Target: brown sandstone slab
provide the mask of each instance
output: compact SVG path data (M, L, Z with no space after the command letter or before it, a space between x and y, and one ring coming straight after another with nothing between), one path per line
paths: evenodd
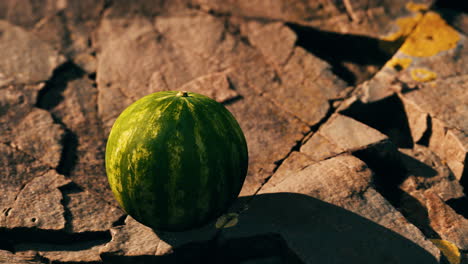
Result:
M0 56L3 58L0 62L0 86L12 84L34 84L49 79L54 69L64 61L64 58L57 53L53 48L32 34L17 26L15 26L5 21L0 21L0 30L2 33L0 36Z
M19 264L37 264L42 263L40 260L38 255L34 252L28 252L25 254L15 254L9 251L5 250L0 250L0 263Z
M5 12L0 12L0 18L5 19L11 23L22 27L28 30L38 38L69 58L74 60L77 64L81 66L88 72L95 72L95 68L90 67L89 60L96 60L91 54L92 53L90 39L92 32L99 22L101 14L105 7L105 0L94 1L90 0L78 1L53 1L49 2L22 0L15 0L0 3L0 9ZM89 58L87 62L85 58Z
M1 142L6 143L32 156L55 169L59 164L63 147L61 143L64 133L64 131L61 126L55 123L51 115L47 111L40 109L34 107L37 96L38 90L42 88L43 84L37 85L26 85L10 86L0 89L0 128Z
M332 118L320 128L320 133L325 137L337 144L340 148L348 150L352 150L361 148L387 139L387 136L381 133L376 130L365 125L351 118L341 115L337 115Z
M428 113L423 111L418 105L411 101L406 99L402 96L399 96L403 104L410 128L413 142L417 142L420 141L428 129L430 129L428 126L429 118Z
M0 206L2 211L2 217L5 217L10 209L18 193L24 185L32 180L36 177L44 174L50 170L48 166L28 155L2 143L0 143L0 166L3 170L0 179L0 187L2 190L0 202Z
M339 203L346 198L364 193L369 186L371 181L372 173L363 162L354 157L346 155L342 155L320 162L310 164L310 160L303 164L304 167L298 170L294 170L288 171L288 175L282 181L272 182L268 181L261 190L260 193L266 193L283 192L287 191L291 192L308 194L314 197L325 199L329 202L334 203ZM301 156L295 155L287 159L284 164L297 163L296 159ZM289 165L292 170L297 166ZM271 180L277 177L275 173ZM315 185L313 189L309 187Z
M428 144L429 148L439 155L443 159L443 155L445 146L444 142L447 131L446 125L440 119L430 117L430 126L429 128L431 133Z
M37 182L51 166L56 167L62 151L56 132L57 125L50 122L51 118L31 108L36 102L37 88L31 89L26 94L20 86L0 88L0 125L2 140L0 144L0 167L7 168L0 179L2 213L21 219L31 219L40 208L27 197L42 201L42 205L55 212L61 194L71 217L67 223L72 233L105 232L122 215L120 211L95 196L97 192L109 202L114 201L108 190L103 163L105 137L114 119L123 108L143 95L156 91L174 89L192 89L209 95L226 104L239 120L248 139L251 158L250 171L243 193L251 194L274 172L277 162L288 156L264 188L301 192L307 195L262 194L256 197L236 228L230 229L225 238L228 244L240 237L254 237L269 233L279 233L289 249L298 253L304 262L338 263L343 259L364 263L382 259L389 262L433 263L434 259L410 242L388 230L397 231L434 253L420 234L370 185L370 172L351 157L338 154L362 149L377 153L396 150L389 147L387 138L377 131L344 116L334 117L309 139L299 152L288 153L309 129L306 125L314 125L325 117L330 108L330 100L340 98L345 87L343 82L333 74L329 64L295 45L297 35L281 22L246 23L232 25L230 18L187 9L189 5L180 1L167 1L160 5L144 1L113 1L110 10L105 11L102 23L98 23L105 1L92 1L44 3L33 12L34 0L0 2L0 17L7 17L11 22L32 29L32 34L8 24L7 32L19 32L14 39L29 40L17 47L36 42L33 32L44 45L63 51L89 73L98 70L98 88L84 78L69 82L63 94L64 100L50 111L64 124L76 141L68 146L70 163L64 167L72 179L86 190L71 190L53 185L44 186ZM213 0L194 1L203 10L227 11L247 17L264 17L317 26L325 30L381 36L392 19L409 13L409 8L426 10L427 6L407 5L407 1L355 1L302 3L275 5L273 9L261 8L271 2L217 2ZM127 219L125 226L114 229L113 240L105 251L101 244L83 243L79 248L40 244L24 246L24 250L36 246L44 259L57 262L100 261L98 252L120 255L161 255L196 241L207 241L207 237L166 235L165 244L153 233ZM459 179L465 170L466 151L466 131L450 126L452 121L459 124L462 119L443 114L435 117L412 101L406 112L413 114L409 119L414 141L422 139L431 124L430 148L445 158L450 168ZM399 81L408 82L410 88L436 73L438 79L462 73L466 58L463 44L431 58L413 59L411 66L400 73L390 72L380 85L385 86L397 77ZM421 185L428 186L445 200L460 192L455 186L446 169L436 161L437 176L426 180L417 168L411 177ZM433 228L452 240L463 235L445 227L461 221L434 199L431 216ZM45 66L25 79L48 80L57 62L51 63L44 57L41 61ZM370 89L367 95L370 101L387 96L387 90ZM27 129L36 123L53 128L49 134ZM11 207L16 199L30 203L20 212ZM311 196L345 207L348 211L315 200ZM98 25L97 37L88 43L90 32ZM90 44L96 48L98 60L91 53ZM402 49L396 59L407 58ZM14 82L12 78L5 78L3 84ZM407 89L397 84L390 89ZM245 33L236 26L249 28ZM385 67L397 71L394 64ZM462 106L454 115L465 111ZM356 212L370 221L349 212ZM375 221L389 229L376 226ZM461 93L455 99L465 98Z
M274 173L274 177L272 176L264 186L262 189L270 187L268 186L276 186L288 177L290 176L292 171L300 171L306 168L312 164L321 160L322 159L315 159L311 157L307 154L307 155L302 152L293 151L283 163L278 168Z
M4 213L0 218L3 227L10 228L18 228L20 227L35 228L47 230L63 230L65 227L64 209L62 203L62 193L57 189L71 182L63 176L53 171L49 171L43 175L35 177L24 185Z
M461 76L466 74L467 55L468 49L466 49L467 37L450 26L438 13L432 12L427 12L414 22L415 28L392 58L385 65L372 79L362 84L357 92L361 101L366 102L373 102L384 98L391 95L397 91L401 91L408 88L412 89L419 85L430 86L438 86L432 82L436 80L444 82L448 77Z
M468 135L466 131L451 130L446 133L444 144L444 151L442 155L446 161L448 165L455 175L458 180L462 180L463 177L466 177L466 173L468 154Z
M388 24L398 17L403 17L421 10L427 10L433 1L413 1L410 3L406 1L344 1L340 2L318 1L269 1L265 0L252 2L247 0L235 1L207 0L196 0L192 2L199 4L201 9L230 14L251 18L260 18L270 20L277 20L301 24L314 26L324 30L377 36L388 33Z
M345 82L340 79L331 72L331 66L327 63L312 55L300 47L296 47L286 64L277 71L279 82L272 85L266 85L261 87L261 91L282 108L296 116L304 122L311 126L316 124L325 117L330 107L330 100L340 97L340 93L345 91L346 86Z
M124 256L128 257L137 256L160 256L173 253L177 248L190 243L205 242L211 239L217 231L212 222L203 227L197 229L184 232L167 232L155 231L150 228L143 225L136 221L132 217L128 216L125 221L125 225L116 227L111 229L112 240L101 249L101 254L104 259L109 256Z
M462 216L458 214L449 206L436 194L428 190L424 195L426 199L426 206L428 210L429 225L439 234L442 239L452 242L461 250L468 250L468 220Z
M34 25L33 32L42 39L46 41L55 47L64 54L71 58L90 72L96 72L91 68L86 68L87 63L81 57L88 55L92 52L89 41L91 37L92 32L98 24L101 13L104 9L106 4L104 0L93 1L91 0L84 0L86 1L68 2L70 1L58 2L55 7L60 11L49 15L44 15L42 19ZM50 9L54 8L53 4L49 3Z
M468 111L468 83L467 85L468 75L461 75L461 76L450 78L443 80L437 81L431 84L425 84L419 89L405 94L404 98L418 106L421 110L444 122L448 128L454 128L463 131L468 131L468 123L466 120L465 116Z
M331 141L325 137L320 134L322 133L317 132L301 146L300 151L306 155L310 158L315 161L319 161L339 154L345 152L345 149L341 148Z
M254 57L258 52L241 40L239 36L229 31L229 22L222 18L209 15L202 12L195 12L187 14L167 17L166 16L156 17L155 22L155 29L165 37L169 39L174 48L191 51L189 52L195 54L219 69L226 69L233 66L240 66ZM195 65L187 65L192 67Z
M64 130L59 125L54 122L50 114L44 110L35 108L13 129L13 134L16 135L12 143L16 147L48 165L53 168L56 168L59 164L63 148L61 141L64 135Z
M242 195L249 195L254 193L271 174L275 166L274 163L282 159L287 155L294 144L301 139L308 129L305 125L296 119L278 109L273 103L262 97L255 98L250 96L226 106L236 118L245 134L249 150L249 169L246 181L241 192Z
M103 200L98 198L95 194L88 191L74 190L63 190L64 201L64 205L68 211L69 215L67 215L67 232L74 233L107 231L111 228L115 222L125 215L122 210L110 204Z
M224 73L214 73L212 74L204 75L190 82L185 84L179 88L179 90L193 92L205 95L221 103L231 100L235 98L239 97L239 95L235 90L231 89L227 75Z
M100 91L98 99L98 110L107 132L115 119L125 107L138 98L133 95L147 94L163 90L174 90L193 79L209 73L220 71L214 65L199 55L174 45L170 39L162 38L160 34L156 32L150 21L143 18L129 20L127 27L122 27L120 19L105 18L98 32L99 44L102 50L98 56L98 71L103 73L97 76L97 84ZM166 87L155 87L149 83L155 79L151 77L156 72L160 72L158 79L164 80ZM122 34L114 34L122 30Z
M420 196L418 193L420 194L426 190L430 190L445 201L452 199L464 197L463 188L453 174L447 165L443 163L441 159L436 154L426 147L417 145L412 149L399 149L403 154L400 156L402 163L406 170L407 178L401 183L400 188L411 195Z
M11 142L17 135L13 133L14 127L18 125L24 118L28 114L33 110L37 99L38 91L44 87L44 83L40 83L35 85L17 85L19 86L12 85L0 88L0 133L2 142Z
M278 234L283 240L288 251L293 252L297 259L297 263L343 263L343 261L353 263L362 263L371 262L375 259L382 259L392 263L438 263L436 259L428 252L410 241L382 226L349 211L311 197L307 195L287 192L288 193L271 193L258 195L249 205L249 209L240 215L238 225L224 230L221 237L221 241L228 241L239 238L253 239L261 234ZM437 254L437 250L426 240L426 248ZM381 210L378 214L386 212L382 205L378 205L375 211ZM390 218L393 216L383 214L381 219ZM414 232L410 228L407 233Z
M296 34L289 28L283 24L278 22L274 23L262 24L255 22L250 22L245 25L246 29L245 30L250 42L272 63L280 66L285 64L292 54L297 38Z
M417 105L422 113L427 113L431 118L431 132L429 142L429 147L445 160L458 179L462 178L467 152L467 139L468 123L466 118L468 101L468 95L466 83L467 75L455 77L424 85L420 89L404 94L404 103ZM410 119L409 123L412 130L417 130L418 125L414 119Z
M427 250L438 257L438 251L424 236L417 228L405 220L401 214L373 188L371 184L372 178L372 173L363 162L356 158L348 155L341 155L336 157L316 163L315 161L309 161L309 166L303 167L299 170L292 170L287 173L283 170L279 170L282 181L275 180L276 174L271 177L272 183L269 182L262 188L261 193L275 193L290 192L304 194L333 204L353 212L392 230L409 239ZM296 163L297 155L287 159L283 164L292 163ZM298 166L290 165L292 169Z
M389 144L387 136L372 128L347 116L335 114L324 124L320 128L315 134L302 145L300 151L316 161L319 161L336 155L345 152L352 152L368 148L372 148L378 145L387 145Z
M84 263L88 262L95 263L102 263L99 252L103 248L103 244L106 241L92 241L90 242L78 242L66 243L65 245L61 245L44 243L22 243L15 245L15 250L19 253L27 252L28 249L33 248L37 250L37 254L42 258L52 263L56 262L61 263ZM100 242L101 244L96 245L96 242Z

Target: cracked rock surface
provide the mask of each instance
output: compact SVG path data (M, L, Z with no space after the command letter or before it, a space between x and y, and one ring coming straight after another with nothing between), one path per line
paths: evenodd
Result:
M461 256L458 263L468 263L468 81L467 16L460 3L428 0L400 1L347 0L337 1L262 0L258 1L185 0L147 1L98 0L71 1L11 0L0 2L0 191L0 263L338 263L447 263L448 259L430 239L447 240L458 248ZM142 225L120 209L109 188L104 165L106 139L115 119L128 105L147 94L168 90L184 90L204 94L225 105L237 119L247 139L249 151L249 171L239 197L228 211L237 216L221 228L213 221L197 229L176 233L156 231Z

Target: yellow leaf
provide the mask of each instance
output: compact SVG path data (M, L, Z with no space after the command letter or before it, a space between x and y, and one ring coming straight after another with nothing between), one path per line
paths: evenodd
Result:
M439 248L442 253L447 259L450 263L451 264L460 264L461 259L461 255L459 249L454 244L450 242L445 240L435 239L430 239L431 242Z
M219 217L215 225L217 229L226 228L228 228L234 226L238 223L238 214L236 213L228 213Z

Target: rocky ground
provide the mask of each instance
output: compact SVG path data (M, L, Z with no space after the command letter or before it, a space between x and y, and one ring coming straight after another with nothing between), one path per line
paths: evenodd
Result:
M78 1L0 0L0 221L0 263L379 263L468 263L468 168L468 16L457 1L410 1L240 0L161 0L157 1L91 0ZM104 166L105 141L114 120L125 107L142 96L156 91L181 89L205 94L224 104L237 118L247 138L250 158L248 177L239 198L224 218L198 229L180 233L155 232L125 215L115 202L108 186Z

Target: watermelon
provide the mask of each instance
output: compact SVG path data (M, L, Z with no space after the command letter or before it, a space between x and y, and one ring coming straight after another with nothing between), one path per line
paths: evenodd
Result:
M139 222L156 230L169 231L181 231L198 227L221 215L238 196L246 176L248 164L248 152L245 137L238 123L231 113L221 104L205 96L190 92L165 91L151 94L139 99L123 111L114 123L107 142L105 161L109 184L116 199L123 209Z

